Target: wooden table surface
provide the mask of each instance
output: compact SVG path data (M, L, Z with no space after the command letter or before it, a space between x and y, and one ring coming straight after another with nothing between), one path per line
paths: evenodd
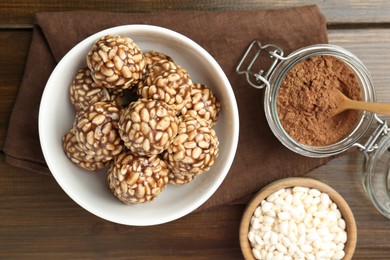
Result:
M162 225L147 227L131 227L110 223L91 214L80 207L66 195L52 177L41 175L17 168L6 164L3 149L10 115L22 77L34 21L34 13L39 11L96 10L135 12L187 10L221 10L279 8L316 3L322 12L327 17L330 43L342 46L353 52L365 63L372 75L379 101L390 102L390 51L390 1L385 0L365 1L346 0L342 1L322 0L315 1L229 0L213 1L191 0L179 1L138 0L132 1L118 0L114 1L18 0L0 2L0 259L124 259L128 258L141 259L179 259L187 257L197 259L242 259L238 239L238 228L245 205L224 206L216 209L194 214L190 214L178 220ZM349 204L356 218L358 231L358 240L354 259L390 259L390 221L378 213L366 196L360 181L360 174L364 163L363 156L359 152L340 157L306 175L322 181L339 191Z

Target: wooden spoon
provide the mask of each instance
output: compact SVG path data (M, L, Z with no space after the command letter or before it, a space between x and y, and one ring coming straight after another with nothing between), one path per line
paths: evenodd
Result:
M340 99L340 103L338 107L334 110L334 115L342 112L348 109L364 110L367 111L372 112L383 115L387 115L390 116L390 104L384 103L374 102L370 102L358 101L350 99L344 95L341 91L337 90L337 94Z

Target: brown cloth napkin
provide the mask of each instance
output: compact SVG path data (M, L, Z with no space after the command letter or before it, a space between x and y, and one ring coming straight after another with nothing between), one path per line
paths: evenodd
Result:
M228 203L252 194L265 185L277 179L290 176L301 176L324 163L328 159L309 159L291 152L278 141L270 130L264 115L261 91L248 86L244 76L240 76L235 73L235 68L248 45L254 39L258 39L262 42L277 44L287 54L301 47L313 44L327 42L326 20L315 5L287 9L214 12L123 13L89 12L80 11L40 13L36 15L37 24L34 28L32 40L24 75L9 124L5 147L6 161L10 164L41 173L49 173L40 146L38 134L38 114L40 99L47 80L56 63L76 44L91 34L110 27L127 24L147 24L165 27L187 36L205 48L218 62L228 77L233 88L237 100L240 119L240 133L238 149L233 164L227 177L219 189L200 209L204 209Z

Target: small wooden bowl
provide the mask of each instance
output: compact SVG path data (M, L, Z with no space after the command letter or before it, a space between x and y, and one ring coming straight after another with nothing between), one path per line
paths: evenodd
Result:
M274 182L261 189L252 199L247 206L245 210L241 221L239 235L241 249L245 259L255 259L252 253L252 248L248 239L249 226L254 212L258 205L271 194L281 189L299 186L318 189L320 191L328 194L331 200L336 203L346 223L347 241L344 248L345 254L344 259L351 259L355 250L357 239L357 234L356 223L352 211L346 202L339 193L329 186L319 181L308 178L286 178Z

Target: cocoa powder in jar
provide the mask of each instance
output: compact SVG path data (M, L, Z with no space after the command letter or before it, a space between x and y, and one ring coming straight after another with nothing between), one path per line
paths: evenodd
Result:
M350 133L354 128L359 120L360 112L356 110L347 110L341 113L334 115L335 109L339 106L341 101L337 93L337 89L352 100L361 100L362 98L360 85L352 69L347 65L333 56L319 55L321 56L313 56L301 61L296 65L287 73L280 86L277 98L277 109L279 119L284 129L293 139L302 144L313 146L320 146L329 145L337 142Z

